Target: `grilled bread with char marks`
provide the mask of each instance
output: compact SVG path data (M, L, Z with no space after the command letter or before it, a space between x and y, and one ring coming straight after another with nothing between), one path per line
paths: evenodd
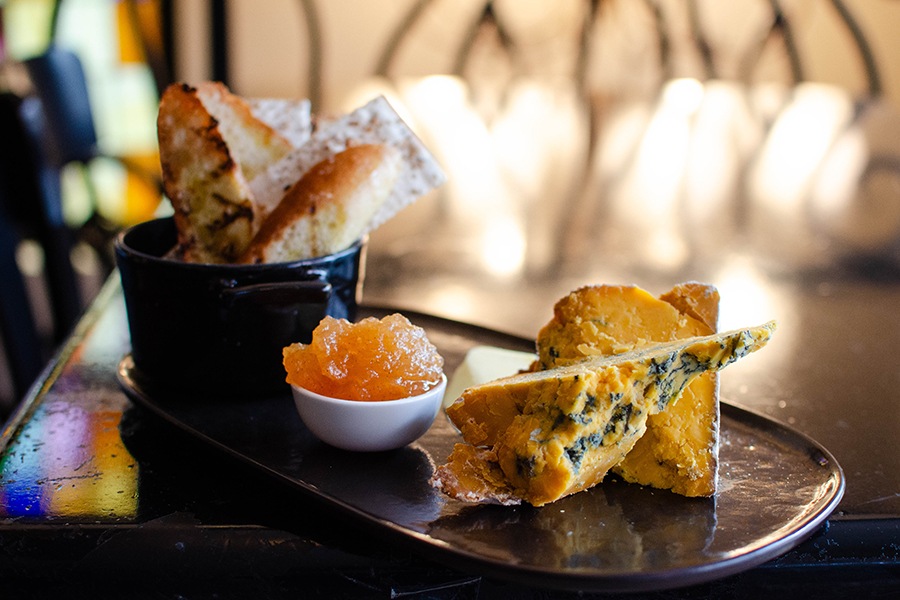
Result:
M365 233L372 217L385 202L394 186L401 168L401 156L390 146L369 144L351 147L317 164L292 186L252 241L241 262L248 263L264 263L297 260L330 254L348 247Z

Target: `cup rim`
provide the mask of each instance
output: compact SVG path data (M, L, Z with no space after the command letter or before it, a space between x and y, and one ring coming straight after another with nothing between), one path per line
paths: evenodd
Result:
M445 390L448 380L446 373L441 372L441 377L437 384L422 393L401 398L373 401L347 399L328 396L323 395L298 385L290 384L297 391L310 397L316 401L337 406L397 406L421 402L431 395L436 394L443 389Z
M176 265L184 268L202 270L235 269L239 271L250 270L265 270L273 268L315 266L325 261L336 261L358 252L366 245L368 236L364 236L346 248L330 254L291 261L249 264L233 263L195 263L153 254L137 249L125 241L126 237L138 228L165 221L174 221L172 216L156 218L129 226L117 233L114 244L116 252L127 256L162 265Z

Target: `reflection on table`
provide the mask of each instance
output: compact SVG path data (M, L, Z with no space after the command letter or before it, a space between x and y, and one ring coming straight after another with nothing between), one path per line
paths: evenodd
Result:
M66 357L72 366L57 373L53 386L27 416L5 449L0 462L0 518L66 522L127 521L137 517L140 467L123 442L120 428L123 414L130 404L114 386L97 386L97 372L86 372L99 361L121 355L124 341L110 329L104 338L102 327L99 334L91 336L87 344L77 349L78 355ZM109 323L124 319L124 305L103 318Z

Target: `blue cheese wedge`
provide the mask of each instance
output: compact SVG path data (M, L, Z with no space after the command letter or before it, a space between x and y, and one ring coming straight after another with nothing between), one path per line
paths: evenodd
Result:
M538 507L599 483L610 469L624 458L644 433L648 417L665 410L692 380L704 373L717 371L765 345L775 329L774 322L761 326L652 345L617 355L594 356L556 367L519 374L470 388L446 411L467 442L456 447L446 464L436 470L432 483L450 496L466 501L511 503L526 502ZM474 452L465 447L483 446L487 451ZM477 423L483 415L490 415L488 422Z
M583 287L562 298L555 306L553 318L542 328L537 337L540 367L547 368L593 355L615 354L655 343L714 333L717 328L719 296L714 286L693 282L678 285L658 298L635 286L600 285ZM646 432L621 462L611 470L627 481L673 491L684 496L712 496L717 489L719 408L717 373L707 373L693 380L667 410L648 417Z

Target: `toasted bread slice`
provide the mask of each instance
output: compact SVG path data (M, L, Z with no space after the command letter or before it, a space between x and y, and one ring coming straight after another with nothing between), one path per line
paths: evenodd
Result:
M247 263L266 263L291 261L329 254L346 248L365 234L367 225L389 196L400 173L402 162L401 154L390 146L368 144L350 147L318 163L293 185L261 227L241 261Z
M378 97L365 105L334 120L322 123L312 134L307 142L270 167L266 173L251 180L250 184L255 198L264 205L276 205L288 189L315 165L352 145L375 144L392 146L400 150L402 162L399 177L388 198L371 217L364 232L373 230L420 197L445 181L445 175L432 155L384 97Z
M242 255L258 228L258 213L246 177L225 139L220 123L205 107L195 87L185 84L173 84L164 91L160 103L157 123L160 159L165 192L173 206L178 236L175 255L188 262L219 263L232 262Z
M208 81L196 85L197 94L206 109L218 122L221 133L235 159L238 163L247 181L251 181L257 176L267 170L269 166L284 158L293 148L291 142L267 123L255 116L250 105L241 98L233 94L221 83Z

